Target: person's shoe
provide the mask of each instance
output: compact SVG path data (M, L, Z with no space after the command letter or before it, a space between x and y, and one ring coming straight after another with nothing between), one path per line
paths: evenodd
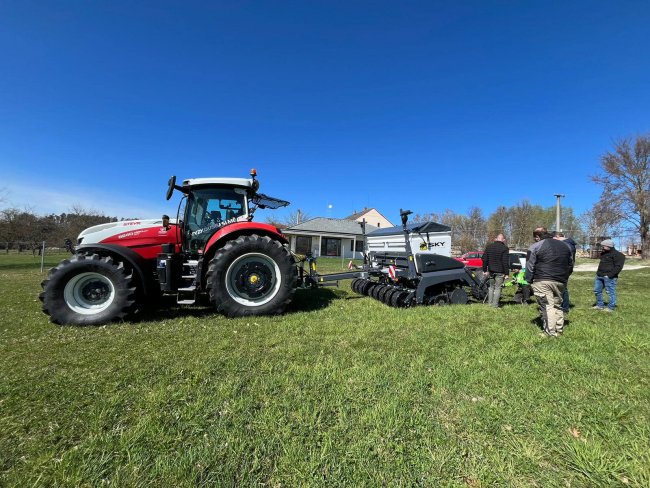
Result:
M614 310L609 308L604 308L602 309L604 312L613 313L614 311Z
M591 308L598 310L602 310L606 307L602 306L596 305Z
M557 333L546 328L544 328L544 332L547 336L552 337L557 337L558 335Z

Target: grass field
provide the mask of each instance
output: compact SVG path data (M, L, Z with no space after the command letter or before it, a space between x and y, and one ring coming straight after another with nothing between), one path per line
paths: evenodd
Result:
M61 327L50 324L41 312L39 258L0 254L0 486L230 486L234 485L307 486L650 486L650 268L623 272L619 284L620 310L613 315L591 310L593 273L575 273L569 284L574 307L563 338L545 339L534 322L536 307L509 304L496 311L483 304L395 309L351 292L347 281L340 288L298 292L290 312L277 318L226 319L201 306L181 309L168 302L164 308L132 322L100 327ZM337 271L342 262L335 260L320 266ZM49 267L60 257L48 256Z

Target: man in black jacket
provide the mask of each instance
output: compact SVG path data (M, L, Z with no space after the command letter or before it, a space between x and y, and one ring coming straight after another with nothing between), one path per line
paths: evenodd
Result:
M537 299L544 332L549 336L555 337L563 332L564 322L564 313L562 309L562 296L569 277L573 269L573 261L570 249L566 244L554 239L545 228L541 227L532 232L536 242L530 247L526 267L525 279L531 284L534 294Z
M486 246L484 253L482 257L483 261L482 269L488 277L488 304L498 309L502 286L509 273L509 250L505 243L505 238L503 234L499 234L495 239L495 241Z
M599 265L596 274L594 289L597 303L593 308L609 312L613 312L616 306L616 289L618 276L624 265L625 260L625 256L614 248L614 243L611 239L607 239L601 242L602 250ZM604 287L609 297L607 308L605 308L603 298L603 289Z

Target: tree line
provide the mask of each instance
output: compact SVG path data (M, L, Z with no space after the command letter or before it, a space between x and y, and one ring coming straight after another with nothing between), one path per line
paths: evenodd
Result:
M74 242L79 233L90 226L106 223L119 221L117 217L110 217L80 208L73 208L67 213L43 215L38 215L28 210L10 207L0 210L0 249L7 252L11 250L39 252L43 242L52 247L65 247L65 240L70 239Z

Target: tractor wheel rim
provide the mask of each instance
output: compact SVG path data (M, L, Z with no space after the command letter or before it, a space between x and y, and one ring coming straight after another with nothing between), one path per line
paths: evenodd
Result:
M248 253L237 258L229 267L226 272L225 282L228 293L233 300L245 306L262 306L274 298L281 286L280 271L278 264L272 259L266 255L258 253Z
M107 309L113 302L115 298L115 288L111 280L102 274L91 272L87 272L76 275L66 283L64 290L64 299L69 308L77 313L85 315L90 315L99 313Z

